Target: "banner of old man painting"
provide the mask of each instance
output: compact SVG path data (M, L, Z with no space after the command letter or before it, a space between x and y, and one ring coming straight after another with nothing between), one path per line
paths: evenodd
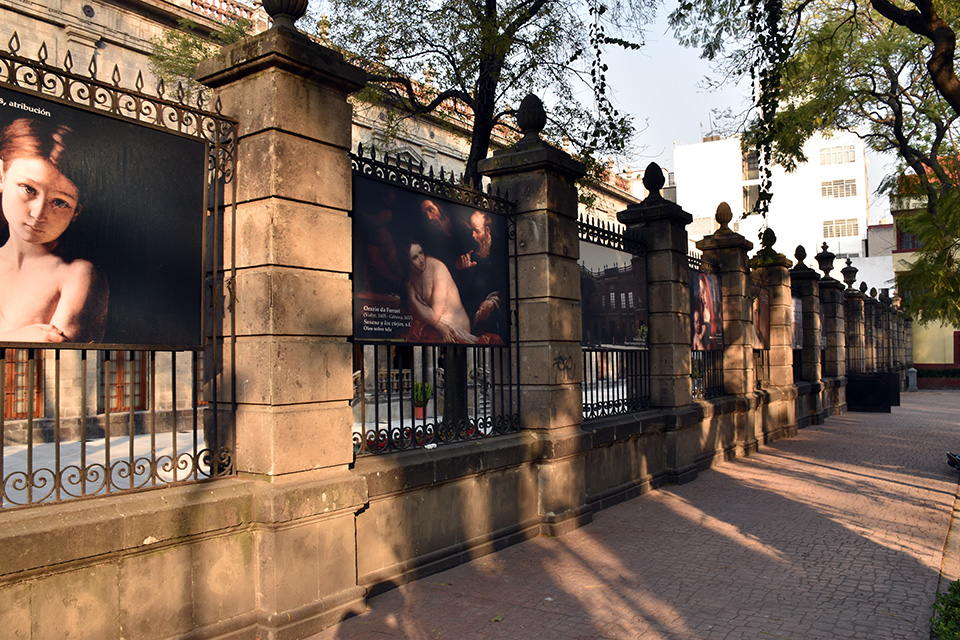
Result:
M469 344L504 345L509 343L508 322L509 286L505 219L500 215L355 173L353 189L354 336L357 340L400 342L412 344Z

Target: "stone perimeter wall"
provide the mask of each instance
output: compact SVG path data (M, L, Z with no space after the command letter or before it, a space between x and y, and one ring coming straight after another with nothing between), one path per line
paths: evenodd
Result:
M576 192L572 185L580 166L533 135L488 161L483 170L518 198L522 292L521 317L540 318L520 325L522 431L506 436L354 461L350 436L350 369L337 359L349 359L349 325L316 301L347 290L349 260L311 251L311 235L334 238L349 247L349 146L350 114L346 97L363 85L363 74L282 25L229 49L200 70L205 82L219 90L227 110L241 120L237 241L237 313L241 356L233 364L242 386L236 400L237 478L0 513L0 611L7 637L40 640L74 637L107 640L123 638L301 638L362 610L369 595L540 534L557 535L588 523L597 510L666 484L692 481L702 471L845 409L843 376L794 384L789 372L787 323L790 276L782 264L772 302L771 388L754 390L743 328L732 327L724 368L731 372L728 395L708 402L690 399L684 216L655 200L636 214L659 232L650 256L656 288L650 311L661 340L653 354L655 410L581 423L578 366L562 376L549 372L554 357L577 352L580 333L576 271ZM731 323L743 322L744 285L734 277L746 256L743 240L719 237L707 250L730 251L738 259L725 264L724 313ZM277 295L284 309L262 304ZM292 158L317 158L304 166Z

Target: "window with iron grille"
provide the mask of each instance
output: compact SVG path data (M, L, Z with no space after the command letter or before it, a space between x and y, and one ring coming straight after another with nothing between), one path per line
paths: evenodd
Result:
M821 149L820 154L820 165L826 165L852 163L856 161L855 149L853 145L844 145Z
M147 406L146 398L147 380L147 360L142 351L114 351L100 353L100 381L98 397L98 408L100 413L136 410L145 410Z
M842 180L825 181L821 183L821 193L823 198L835 198L852 197L857 195L856 182L855 178Z
M6 349L5 354L4 379L4 419L24 419L28 417L28 403L32 387L33 397L33 418L43 417L42 368L42 351L37 351L35 360L31 363L30 358L30 349ZM30 371L33 366L32 386Z

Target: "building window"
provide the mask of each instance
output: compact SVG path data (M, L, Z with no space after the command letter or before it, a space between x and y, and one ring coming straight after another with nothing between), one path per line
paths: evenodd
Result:
M842 220L823 221L823 238L855 237L859 235L859 227L857 219L842 219Z
M914 251L922 248L922 244L915 234L902 231L898 227L897 232L897 249L905 251Z
M631 291L627 293L627 296L629 308L633 309L634 307L634 293Z
M856 184L856 180L851 179L845 180L838 180L822 182L821 187L822 193L822 197L827 198L834 198L851 197L857 195Z
M616 293L611 291L609 294L610 306L611 309L614 310L616 309Z
M750 151L742 156L742 174L743 180L755 180L759 179L759 155L757 151Z
M28 417L28 401L32 385L33 395L33 418L43 417L42 370L42 351L37 351L33 366L33 382L31 386L29 371L31 364L29 357L30 350L26 349L5 349L4 384L4 419L24 419Z
M100 358L100 369L101 382L98 395L98 405L100 414L107 411L113 412L128 411L132 408L137 411L146 409L147 370L145 352L139 351L110 351L108 356L101 351Z
M620 297L620 308L622 309L626 309L627 307L627 301L626 294L625 292L621 292Z
M856 161L855 148L853 145L838 146L825 148L820 150L820 165L830 165L852 163Z
M755 210L759 197L759 185L743 186L743 211L748 214Z

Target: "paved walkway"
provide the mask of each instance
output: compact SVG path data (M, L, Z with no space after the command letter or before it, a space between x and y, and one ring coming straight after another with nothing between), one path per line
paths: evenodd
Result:
M377 596L370 601L370 611L314 636L311 640L625 639L729 640L812 639L928 640L932 605L943 568L946 582L957 577L958 556L943 551L955 547L958 523L948 540L959 475L945 464L944 451L960 449L960 392L921 392L902 395L903 405L889 414L846 414L800 431L797 437L762 447L759 454L715 467L688 485L666 487L598 513L593 523L559 538L541 537Z

